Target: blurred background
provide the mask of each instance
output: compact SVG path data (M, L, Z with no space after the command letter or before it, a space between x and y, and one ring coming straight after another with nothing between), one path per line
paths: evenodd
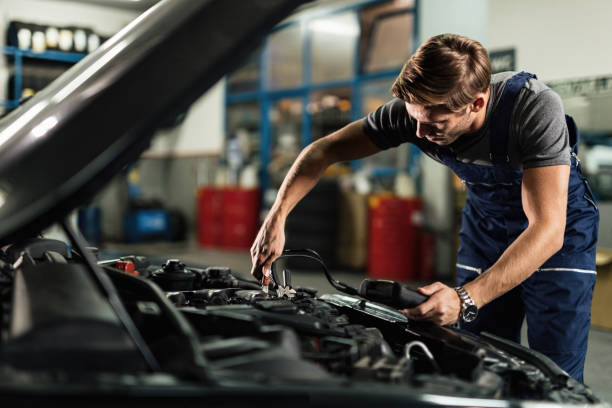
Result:
M561 96L567 113L573 115L582 133L580 160L598 200L600 212L598 279L593 307L593 327L612 329L612 218L612 53L610 49L612 2L604 0L571 1L567 0L369 0L320 0L303 7L269 33L264 45L254 44L250 57L182 114L159 129L148 151L73 216L83 235L107 257L134 252L162 259L173 258L200 265L224 264L247 276L251 267L248 250L287 170L303 147L376 109L390 99L390 87L405 61L425 39L444 32L460 33L480 41L489 51L494 72L527 70L536 74ZM461 183L448 169L424 157L416 147L405 145L362 160L330 166L320 184L295 208L286 225L287 248L314 248L345 281L358 282L366 275L409 282L454 281L460 216L466 193ZM8 113L24 99L36 93L157 2L153 0L0 0L1 29L0 92L2 114ZM295 282L330 289L308 265L291 265L305 273L296 275ZM603 377L596 372L587 382Z

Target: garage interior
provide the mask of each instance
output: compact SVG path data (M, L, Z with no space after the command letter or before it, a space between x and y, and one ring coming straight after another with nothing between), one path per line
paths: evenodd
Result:
M251 267L249 249L287 171L303 147L376 109L391 98L389 89L405 61L424 39L443 32L459 33L480 41L489 51L494 72L527 70L534 73L561 96L566 112L574 117L583 136L579 156L598 202L600 214L597 281L592 308L592 324L584 380L603 400L612 402L612 216L612 78L612 54L603 48L612 32L607 16L612 12L612 4L603 0L590 0L579 5L572 1L434 0L318 0L302 8L276 27L237 70L222 80L184 112L158 130L149 149L101 191L89 204L72 213L72 219L88 242L99 249L100 259L111 259L130 254L147 256L155 264L173 258L194 266L228 266L237 274L248 278ZM452 285L455 279L455 260L462 209L466 194L463 184L450 170L425 157L415 146L402 145L366 159L331 166L322 181L294 211L286 224L286 248L315 248L340 280L356 286L365 277L399 280L414 287L438 280ZM0 63L0 87L3 115L17 107L22 99L32 96L158 2L153 0L0 0L5 29L0 33L4 57ZM293 286L315 287L320 293L335 292L322 273L310 264L294 263ZM44 236L64 239L60 227L51 227ZM523 343L527 345L524 326Z

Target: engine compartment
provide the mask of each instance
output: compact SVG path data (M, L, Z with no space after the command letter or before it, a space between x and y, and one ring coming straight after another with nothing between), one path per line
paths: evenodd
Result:
M178 260L169 260L162 266L150 265L145 257L130 256L98 263L114 286L130 317L159 366L158 371L148 368L139 352L86 272L83 260L76 252L65 251L57 242L35 240L2 253L0 288L2 321L0 351L0 384L15 386L19 379L29 384L42 378L87 378L97 384L129 375L135 384L149 376L162 374L172 379L171 384L218 386L237 381L257 386L305 384L340 387L379 384L410 393L505 400L545 401L568 404L591 404L599 402L587 387L570 378L549 360L535 352L491 335L474 335L456 328L411 321L392 308L354 296L342 294L322 294L311 288L296 288L291 296L275 287L266 294L255 281L242 278L225 267L188 267Z

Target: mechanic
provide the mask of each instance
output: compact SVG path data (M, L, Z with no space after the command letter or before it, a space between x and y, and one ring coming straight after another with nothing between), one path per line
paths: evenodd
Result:
M426 41L407 62L392 87L393 99L364 118L312 143L302 151L288 173L251 249L253 267L251 273L257 278L269 276L271 263L283 250L285 220L292 208L316 183L325 169L332 163L358 159L406 142L415 144L429 157L448 166L463 180L469 191L463 212L457 265L458 287L452 288L438 282L418 289L430 299L417 307L401 311L410 318L446 325L461 321L462 326L474 332L486 331L520 343L520 332L523 319L527 317L529 346L549 357L576 379L582 381L590 321L591 298L595 280L595 255L599 214L590 189L582 174L577 156L578 133L573 120L565 115L560 97L531 74L509 72L492 75L488 54L479 42L459 35L441 34Z

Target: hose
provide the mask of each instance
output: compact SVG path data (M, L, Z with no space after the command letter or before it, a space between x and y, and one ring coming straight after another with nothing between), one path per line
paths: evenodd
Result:
M433 355L427 346L427 345L420 341L416 340L408 343L405 346L405 354L406 358L411 359L411 352L412 348L416 347L420 348L431 363L433 367L437 372L441 372L441 370Z

